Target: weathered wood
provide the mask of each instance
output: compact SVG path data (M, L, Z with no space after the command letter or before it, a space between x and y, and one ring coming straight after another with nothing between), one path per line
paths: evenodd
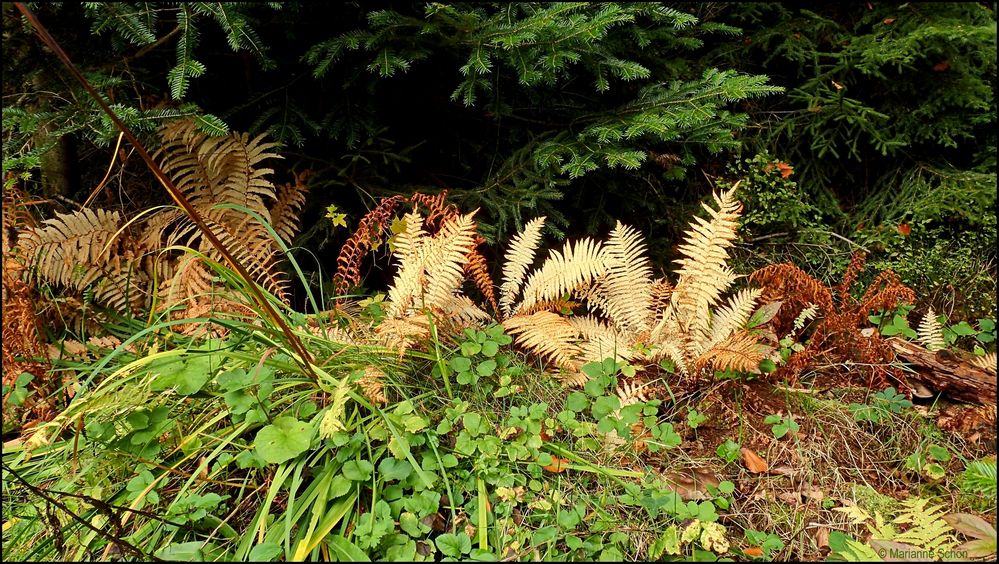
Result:
M997 396L997 380L995 372L990 372L976 366L969 361L947 350L929 351L918 344L900 339L893 338L889 340L900 360L911 365L915 373L905 373L909 380L920 383L932 390L940 392L954 399L970 403L987 404L995 404Z

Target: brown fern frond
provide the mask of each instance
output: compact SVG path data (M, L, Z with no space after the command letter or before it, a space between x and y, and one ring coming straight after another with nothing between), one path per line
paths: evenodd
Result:
M372 366L367 366L364 370L364 374L355 382L363 395L370 401L377 404L387 404L388 400L384 393L384 383L385 373L376 367Z
M360 221L357 229L343 245L337 260L338 269L333 279L334 283L334 291L339 294L345 293L352 287L360 283L360 268L363 258L376 242L380 241L382 235L399 204L405 199L401 196L397 195L387 198L383 198L376 207L366 214Z
M880 310L891 310L904 303L915 303L915 294L912 289L902 284L897 274L889 269L880 273L868 287L860 301L860 305L856 314L865 319L870 314Z
M530 315L516 315L507 319L503 323L504 328L515 340L523 348L565 368L576 369L578 364L576 360L580 353L579 343L581 332L561 315L546 311L541 311Z
M425 224L431 229L431 233L436 233L437 230L447 222L455 218L459 213L457 207L446 202L447 190L444 190L434 195L429 195L417 192L408 197L408 201L415 206L422 205L427 209Z
M493 311L499 314L499 306L496 298L494 284L490 275L488 263L485 257L477 248L486 242L481 236L476 235L474 245L472 249L467 256L464 268L466 276L472 281L475 286L490 305Z
M247 133L234 133L220 137L210 137L199 131L191 120L180 120L166 124L160 131L163 143L153 156L160 161L161 167L172 179L177 187L198 210L203 212L218 204L235 204L255 211L270 222L270 213L266 203L275 199L275 188L268 178L274 170L260 166L263 161L281 156L269 151L277 144L263 141L265 134L251 139ZM226 210L225 215L239 214L237 210Z
M763 291L760 301L767 303L781 300L785 303L775 318L773 325L780 334L786 334L790 329L796 316L807 307L815 305L824 317L836 313L832 292L827 286L793 264L782 263L763 267L753 272L749 277L749 281L762 287Z
M849 291L859 274L862 273L866 265L866 254L861 251L857 251L851 256L851 260L847 268L839 285L835 288L840 300L840 304L847 304L852 300Z
M505 257L503 271L503 282L501 286L499 303L504 314L508 316L512 313L512 307L529 266L534 260L536 251L541 241L541 233L546 217L541 216L527 223L522 231L514 237Z
M300 216L304 206L309 187L305 180L311 171L306 171L301 173L296 173L294 182L278 185L276 189L275 201L270 211L271 222L273 227L278 234L286 243L290 243L300 230L301 224Z
M740 372L759 373L759 363L765 358L768 351L766 347L760 343L758 337L745 331L740 331L733 334L704 353L696 360L695 365L700 369L710 366L717 370L726 370L730 369Z
M137 267L136 249L131 239L118 233L121 220L119 213L102 210L84 209L70 214L57 214L55 218L46 220L41 227L29 229L22 233L18 240L19 253L28 259L33 279L57 284L80 291L91 287L100 302L121 311L138 309L146 298L147 277Z

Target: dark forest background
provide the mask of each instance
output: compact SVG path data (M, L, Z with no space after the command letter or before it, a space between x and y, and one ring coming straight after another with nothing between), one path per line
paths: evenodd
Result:
M152 148L162 122L194 116L203 131L266 133L283 146L275 177L288 181L294 172L312 171L297 253L315 282L331 278L340 246L361 216L386 195L444 191L464 209L482 208L477 218L495 256L525 221L546 214L555 237L603 233L619 218L646 233L655 263L666 269L689 216L714 187L739 181L747 208L735 269L743 273L765 263L791 260L825 281L839 279L853 251L867 249L874 270L893 268L924 302L959 319L995 314L996 230L996 20L994 3L604 3L582 4L262 3L28 3L80 68ZM3 190L19 186L36 198L42 215L71 210L97 187L108 169L118 132L35 36L12 4L3 4ZM125 145L94 205L130 213L168 201L138 157ZM382 289L384 276L372 266L365 284ZM336 213L345 213L348 229L333 224Z

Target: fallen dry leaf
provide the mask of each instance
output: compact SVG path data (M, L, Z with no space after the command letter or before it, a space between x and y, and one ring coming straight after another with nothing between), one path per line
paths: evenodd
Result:
M674 490L680 497L686 501L694 500L697 501L711 499L711 495L707 489L708 484L716 489L720 483L720 479L713 473L709 471L701 469L693 469L680 472L669 472L662 477L673 486Z
M787 491L781 493L777 495L777 499L781 500L789 505L794 506L801 504L801 492L793 491Z
M767 462L754 452L746 447L742 447L741 452L743 459L745 465L750 472L757 473L763 473L769 471L769 466Z
M560 473L565 471L569 462L569 459L563 459L556 456L552 456L553 463L551 465L543 466L543 469L549 472L556 473Z
M821 549L829 546L829 536L830 530L826 527L820 527L816 529L815 537L816 541L816 546Z

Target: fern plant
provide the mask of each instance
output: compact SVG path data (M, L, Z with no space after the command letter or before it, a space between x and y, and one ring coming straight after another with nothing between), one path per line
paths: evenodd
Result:
M718 209L705 205L710 219L695 218L680 249L683 254L675 288L665 278L655 279L639 232L620 223L603 243L586 238L554 251L540 267L528 275L525 266L533 262L543 218L531 222L513 241L506 257L500 303L506 315L504 326L520 345L564 367L577 370L585 363L611 357L624 361L670 359L682 374L696 374L707 368L754 372L771 348L745 329L760 294L759 290L745 289L722 303L721 298L736 278L726 264L727 250L736 238L737 220L741 210L734 188L713 195ZM588 311L582 315L567 315L576 305L585 305Z
M27 276L36 283L48 283L91 296L95 302L118 311L136 312L151 304L152 297L159 296L160 307L199 311L218 301L215 274L210 264L223 258L184 213L176 208L153 208L126 223L119 213L87 208L68 214L60 214L39 226L22 228L13 254L28 267ZM275 145L258 136L252 139L246 134L233 133L223 137L210 137L199 131L196 122L184 120L170 123L161 130L162 145L156 154L162 166L217 236L249 270L258 283L283 300L288 282L280 267L281 249L271 232L288 242L300 228L298 220L307 187L301 179L275 187L269 178L273 171L262 163L278 156L269 150Z

